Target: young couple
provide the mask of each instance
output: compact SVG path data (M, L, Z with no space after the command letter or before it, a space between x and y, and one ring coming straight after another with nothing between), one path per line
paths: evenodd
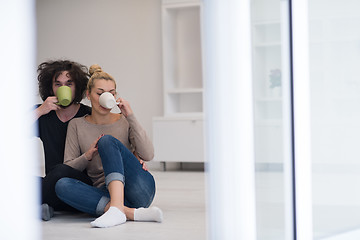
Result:
M87 68L77 63L69 61L53 61L40 64L38 69L39 93L44 102L35 109L40 137L44 145L46 175L42 180L42 220L49 220L53 214L53 210L65 210L74 209L100 217L91 222L92 227L110 227L124 223L128 220L162 222L162 211L156 207L150 207L155 194L155 180L148 171L144 161L150 161L153 157L153 146L146 133L136 119L128 102L121 98L116 99L122 114L113 113L99 104L99 98L102 93L109 92L116 97L116 83L113 77L105 72L97 65L90 66L90 79L88 80ZM73 101L68 107L57 106L56 90L61 86L69 86L72 91ZM86 90L86 97L91 101L92 109L80 103L84 96Z

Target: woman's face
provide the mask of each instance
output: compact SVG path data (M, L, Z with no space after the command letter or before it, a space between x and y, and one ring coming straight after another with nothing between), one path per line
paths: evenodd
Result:
M96 111L100 113L107 113L111 111L112 110L102 107L99 103L99 98L102 93L106 92L110 92L115 98L116 94L115 84L113 81L109 80L100 79L96 79L94 82L94 86L91 90L91 92L87 91L87 96L88 98L91 102L92 108Z

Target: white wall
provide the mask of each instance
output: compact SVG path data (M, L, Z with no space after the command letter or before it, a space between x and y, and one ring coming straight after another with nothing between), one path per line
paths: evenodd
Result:
M96 63L102 66L103 70L111 74L117 81L118 94L129 101L138 119L152 139L152 116L163 116L161 45L161 0L105 0L101 1L93 0L37 0L37 64L52 59L64 58L77 61L87 66Z

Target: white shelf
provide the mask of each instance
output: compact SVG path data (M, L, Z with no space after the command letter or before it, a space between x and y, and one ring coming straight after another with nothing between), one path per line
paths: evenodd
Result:
M202 4L200 0L162 0L162 26L163 56L164 116L153 118L153 130L155 153L154 161L167 162L204 162L203 109L203 79L202 64L201 29L201 12Z
M177 113L169 113L163 116L164 117L176 118L183 119L181 118L188 119L203 119L203 112L197 111L199 112L191 111L187 111L189 112L184 111L183 112Z
M275 41L274 42L258 43L257 43L253 46L262 48L265 47L281 47L281 42Z
M282 120L280 119L270 119L266 120L262 119L263 120L256 120L255 123L257 126L280 126L278 127L282 126Z
M268 129L267 131L271 131L271 129L276 132L275 129L280 129L282 125L282 100L281 85L271 89L271 77L272 71L281 69L281 23L279 19L269 18L258 21L253 21L252 29L253 43L253 58L256 69L253 74L254 78L254 97L255 129L262 129L261 131L265 131L264 129Z
M166 93L171 94L176 94L197 93L203 93L203 89L201 88L171 88L173 89L168 89L167 88Z
M279 102L281 105L282 98L280 97L265 97L261 98L256 98L255 101L258 102Z
M163 72L164 94L164 116L172 115L176 116L196 114L203 112L203 85L202 62L201 39L201 1L181 0L175 0L173 1L167 0L163 2L162 11L163 33Z
M259 27L271 25L279 25L281 24L279 19L271 19L267 20L261 20L253 22L253 26L255 27Z
M186 114L202 112L203 110L203 96L202 92L177 92L175 93L167 93L165 97L165 114L163 115Z
M196 6L201 4L202 1L200 0L162 0L162 3L163 7L170 8L188 7L189 6L196 5Z
M202 113L193 113L189 114L176 114L164 116L158 117L153 117L153 120L158 121L170 121L187 120L191 121L200 120L204 120L204 114Z

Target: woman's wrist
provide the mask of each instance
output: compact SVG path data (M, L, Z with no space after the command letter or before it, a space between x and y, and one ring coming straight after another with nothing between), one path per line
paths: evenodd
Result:
M87 152L83 154L85 155L84 156L87 161L90 161L91 160L91 156L88 155L91 155Z

